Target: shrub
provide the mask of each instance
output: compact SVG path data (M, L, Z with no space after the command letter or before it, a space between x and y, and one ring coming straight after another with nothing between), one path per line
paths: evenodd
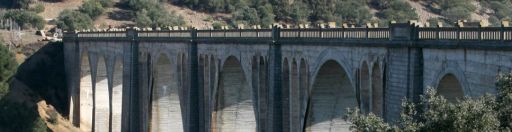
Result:
M512 74L500 74L497 82L498 92L495 96L487 95L475 99L467 97L454 103L450 103L443 97L438 95L435 90L429 88L424 96L423 94L419 103L413 103L405 101L402 104L401 120L397 121L398 125L390 125L386 123L381 119L372 114L368 115L362 115L357 108L349 112L347 119L353 122L351 129L358 131L365 131L369 130L374 131L457 131L509 131L512 126L512 98Z
M383 19L389 21L394 20L398 22L407 22L408 20L412 20L417 19L418 16L417 15L412 7L406 2L402 0L392 0L389 5L389 8L385 9L377 14Z
M112 0L99 0L100 4L104 7L112 7L114 5L114 1Z
M4 18L7 19L11 19L13 20L21 26L22 28L27 29L32 28L43 29L45 25L45 21L42 17L38 15L34 12L27 11L23 10L9 10L11 11L7 11L5 15L4 13Z
M45 8L43 4L36 4L35 6L30 8L29 10L34 12L39 13L44 12Z
M259 16L257 10L253 8L247 7L240 9L233 13L233 19L235 23L235 25L237 24L254 25L259 24L260 22Z
M260 20L260 24L265 25L269 25L273 23L274 23L275 19L274 21L275 16L273 12L272 7L270 4L266 4L266 5L258 7L257 10L259 14Z
M218 21L216 21L212 23L212 27L215 29L221 29L223 25L224 26L227 25L223 23Z
M87 29L91 27L92 27L93 23L91 18L87 15L78 11L67 10L63 10L57 19L57 26L65 30L76 30Z
M17 63L14 58L14 56L2 42L0 42L0 99L5 95L8 93L9 88L8 81L11 76L16 72Z
M146 27L155 27L176 26L180 26L185 24L185 23L182 16L178 16L173 13L168 12L160 6L155 7L151 8L147 9L141 9L143 10L137 12L135 17L135 21L137 26Z
M102 5L99 1L93 0L87 0L79 7L79 11L86 14L91 18L94 19L103 14L104 10L104 9Z
M13 132L28 132L32 131L37 132L45 132L49 130L43 120L41 119L37 113L36 106L31 106L27 104L22 104L11 101L4 99L0 100L0 131Z
M364 2L358 1L342 1L337 3L337 8L335 13L339 16L342 21L347 23L354 24L362 24L369 21L370 20L372 16L368 7L366 7Z
M56 124L58 120L58 115L57 111L53 110L49 110L48 112L49 116L48 121L49 122L52 124Z
M297 1L299 2L294 2L292 6L291 13L291 19L296 23L306 23L308 21L308 17L310 16L311 11L309 9L308 5L307 5L303 2Z
M470 13L472 12L467 9L462 7L452 7L454 8L450 8L442 12L442 15L446 18L451 22L456 22L458 20L466 20L471 18Z

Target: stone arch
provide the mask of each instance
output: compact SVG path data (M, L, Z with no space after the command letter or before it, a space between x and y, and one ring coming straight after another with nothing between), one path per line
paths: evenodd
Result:
M212 127L212 131L216 132L229 131L227 132L236 131L256 131L256 119L253 104L252 91L249 86L247 81L241 64L236 58L230 55L224 63L220 74L219 85L218 90L216 96L217 100L214 115L213 123Z
M370 108L370 82L370 72L369 67L366 61L364 61L361 67L360 74L360 95L361 105L360 103L361 111L364 113L368 113Z
M112 99L112 112L111 116L112 120L112 132L119 132L121 131L122 111L122 107L123 83L123 64L122 57L117 57L115 60L114 68L113 72Z
M87 50L86 49L82 52L81 56L80 69L80 85L79 89L80 93L79 98L79 105L80 105L79 109L80 129L84 131L91 131L92 127L93 107L93 88L92 77L91 62L89 58L89 54Z
M354 85L350 81L348 72L337 62L333 60L329 60L322 64L317 73L313 82L313 86L308 103L306 119L305 131L309 132L314 131L348 131L349 129L350 123L344 121L343 117L346 113L346 108L350 108L357 107L356 97Z
M110 118L110 112L109 101L110 97L109 93L109 89L107 73L107 65L105 57L101 55L99 55L97 63L97 68L95 84L94 91L94 124L93 129L94 127L94 131L109 131L110 126L109 122Z
M383 76L381 70L379 63L375 63L373 66L372 70L371 85L372 100L370 101L372 102L371 109L374 114L381 117L383 116L384 96Z
M164 54L160 54L157 59L153 69L154 81L152 86L151 95L151 118L150 131L154 132L171 130L176 131L184 131L183 124L180 99L177 83L174 75L175 73L172 69L172 63L170 59Z
M454 62L446 62L448 63L444 63L441 68L442 70L436 74L432 80L426 87L433 87L437 89L439 94L439 86L443 78L450 74L459 82L463 97L465 95L472 96L472 94L471 90L467 81L464 73L458 65ZM452 78L451 78L452 80L454 79Z
M282 119L283 131L290 131L288 130L290 123L290 89L291 84L290 73L290 64L287 58L284 58L282 65L282 79L281 83L282 85L281 90L282 100Z
M449 102L456 102L457 97L458 98L460 99L464 97L464 94L462 86L460 82L454 74L449 73L447 74L441 78L437 86L437 90L439 95L444 96L447 100Z

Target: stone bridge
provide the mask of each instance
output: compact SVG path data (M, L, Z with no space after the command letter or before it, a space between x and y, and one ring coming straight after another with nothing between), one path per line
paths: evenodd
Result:
M196 30L173 30L141 31L132 29L104 32L69 32L65 34L64 45L67 78L70 95L70 120L83 131L128 131L143 132L147 131L226 132L258 132L347 131L350 123L342 119L348 108L358 107L365 113L371 112L389 121L398 120L402 98L417 101L428 87L437 88L439 92L451 101L464 96L474 97L487 93L495 93L495 76L500 72L508 72L512 67L512 28L507 27L469 28L421 28L407 24L393 24L388 28L341 28L319 29L270 29Z

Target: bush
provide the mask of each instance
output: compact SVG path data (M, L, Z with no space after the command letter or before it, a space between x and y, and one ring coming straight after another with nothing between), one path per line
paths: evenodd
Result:
M142 27L155 27L176 26L181 26L185 24L185 23L182 16L178 16L173 13L168 12L160 6L155 7L151 8L147 9L141 9L143 10L137 12L135 18L136 25Z
M442 15L446 18L452 23L457 21L458 20L467 20L471 18L471 11L468 10L468 9L461 7L452 7L454 8L450 8L442 12Z
M104 10L104 9L102 5L99 1L93 0L87 0L79 7L79 11L86 14L91 18L94 19L103 14Z
M114 1L112 0L99 0L99 1L103 7L112 7L114 5Z
M30 106L27 104L21 104L11 101L4 99L0 100L0 131L13 132L45 132L49 130L43 120L41 119L37 113L36 106Z
M414 9L406 2L402 0L392 0L389 4L389 8L385 9L377 14L380 16L382 20L389 21L394 20L398 22L406 22L410 20L414 20L418 18L417 14L416 14Z
M237 24L254 25L259 24L260 22L259 16L257 10L253 8L247 7L240 9L233 13L233 17L235 25Z
M290 18L291 16L292 21L296 23L307 23L309 17L311 12L309 9L308 5L307 5L303 2L297 1L299 2L294 2L292 6L291 13Z
M30 8L29 10L34 12L39 13L44 12L45 8L43 4L36 4L35 6Z
M13 20L21 26L22 28L27 29L32 28L43 29L45 25L46 22L45 21L42 17L38 15L34 12L22 10L10 10L9 12L8 10L4 16L5 19L9 19Z
M0 42L0 99L2 99L2 97L8 93L9 88L8 81L12 75L16 72L17 63L15 60L14 56L2 42Z
M57 124L58 119L58 115L57 111L54 110L50 110L47 112L49 116L48 121L49 122L52 124Z
M63 10L65 11L62 11L57 19L57 26L65 30L78 30L91 28L93 24L92 19L87 15L78 11L67 10Z
M342 1L337 3L337 8L335 13L339 16L342 21L342 22L352 24L362 24L367 22L372 18L372 14L370 14L370 12L369 8L365 6L366 3L359 1Z
M401 120L397 121L398 125L390 125L386 123L381 119L372 114L368 115L361 115L358 109L349 112L347 119L353 122L351 129L358 131L365 131L369 130L374 131L509 131L512 126L512 95L512 74L500 74L497 81L498 93L494 96L486 95L476 99L467 97L454 103L450 103L443 97L438 95L435 90L431 89L427 90L426 94L421 96L421 101L417 104L405 101L402 104Z

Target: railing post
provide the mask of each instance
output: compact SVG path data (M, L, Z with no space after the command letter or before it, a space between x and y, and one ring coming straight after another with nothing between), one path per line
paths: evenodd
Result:
M457 32L456 30L457 35L456 33L456 39L459 40L460 40L460 37L461 29L460 25L455 26L457 27Z
M319 29L319 33L318 31L319 35L318 34L319 38L323 38L323 30L322 32L323 28L323 27L320 26Z
M369 28L370 27L366 26L365 31L366 35L365 38L366 40L369 39Z
M482 39L482 25L479 25L478 30L478 40L481 41Z
M502 24L500 28L500 40L503 44L504 40L504 25Z

